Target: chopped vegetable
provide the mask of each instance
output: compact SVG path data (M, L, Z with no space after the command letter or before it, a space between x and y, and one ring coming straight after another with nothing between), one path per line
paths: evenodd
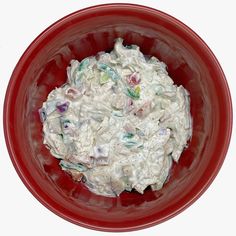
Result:
M134 91L135 91L136 94L140 94L141 89L140 86L136 86Z
M98 63L97 66L98 69L106 73L107 73L107 74L114 82L118 82L116 81L120 80L120 77L116 71L112 68L106 64L102 63Z
M128 78L128 83L130 86L134 86L138 85L141 81L140 77L139 79L139 74L136 72L132 73Z
M68 101L64 102L66 101L62 102L58 102L56 105L57 110L61 113L63 113L67 111L69 106L69 102Z
M43 123L46 119L47 117L47 115L44 107L43 107L38 110L41 122Z
M83 59L80 63L78 70L78 71L82 71L83 70L89 65L89 60L90 62L89 58L84 58L86 59Z
M141 105L135 112L134 114L139 117L142 118L143 118L148 115L151 111L151 102L149 101L147 101Z
M134 134L132 133L124 133L126 134L122 137L125 138L129 139L134 137Z
M66 129L69 128L70 124L71 124L70 120L66 119L61 119L61 121L62 129Z
M60 120L62 133L67 135L68 134L73 135L71 134L75 134L76 130L78 133L79 123L77 127L76 128L76 124L75 124L68 119L64 118L65 117L60 117ZM66 137L65 135L64 139ZM65 140L64 141L65 143Z
M80 172L82 172L87 171L87 167L86 167L83 165L79 163L75 163L77 164L73 163L69 162L70 161L61 160L60 163L59 163L63 170L71 169L76 170Z
M135 141L133 141L129 140L131 141L127 141L123 144L128 148L130 148L136 146L138 143Z
M68 88L65 93L65 94L68 98L75 99L79 97L81 96L79 95L83 95L76 89L71 87L72 88Z
M101 77L99 79L100 84L102 85L108 82L109 80L109 75L108 74L105 74L101 75Z
M126 101L125 111L128 113L132 111L134 108L134 101L130 98L129 97Z
M127 88L127 95L133 99L136 100L140 98L140 88L134 90L131 88Z
M75 69L73 75L74 79L74 83L76 87L81 87L82 83L82 77L84 76L86 68L87 68L90 62L90 59L88 58L86 58L82 60L79 65L78 64L76 69L76 71ZM78 63L78 62L77 60L77 65Z
M70 169L69 169L65 170L65 171L70 174L73 180L78 182L81 181L84 176L84 174L80 172L79 172L76 170Z
M133 49L133 45L126 45L125 48L129 49Z

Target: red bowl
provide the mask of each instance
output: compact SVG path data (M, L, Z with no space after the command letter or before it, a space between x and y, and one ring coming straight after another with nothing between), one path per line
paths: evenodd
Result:
M25 52L17 64L10 80L6 94L4 108L4 126L6 142L10 156L15 168L25 185L38 200L49 209L58 215L71 222L88 228L106 231L127 231L140 229L160 223L176 215L194 202L209 186L217 174L224 160L230 140L232 125L232 108L230 94L223 72L216 58L204 42L188 27L176 19L160 11L143 6L127 4L107 4L83 9L65 17L54 24L37 37ZM143 196L135 192L129 193L123 193L117 198L109 198L95 195L89 191L81 184L76 183L64 172L60 168L56 159L52 157L42 142L42 125L39 119L38 111L49 92L57 86L62 85L66 79L66 68L72 58L80 59L93 55L102 50L110 51L116 37L123 37L125 44L135 44L139 45L143 53L156 56L167 64L170 75L178 85L182 84L190 93L191 101L191 112L193 120L193 135L188 148L184 151L178 164L173 165L169 179L162 190L154 192L147 188Z

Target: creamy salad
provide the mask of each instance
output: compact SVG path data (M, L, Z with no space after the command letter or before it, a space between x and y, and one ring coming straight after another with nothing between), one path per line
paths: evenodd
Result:
M115 41L114 49L110 53L100 52L95 56L88 57L81 61L72 60L67 70L67 82L62 86L51 91L39 112L43 125L44 143L54 157L58 158L62 169L70 174L75 181L83 181L89 190L99 195L112 197L118 196L125 190L130 191L134 189L142 194L148 185L153 190L160 190L167 179L173 161L178 162L181 154L192 134L189 93L183 86L174 85L173 81L168 75L165 64L156 58L143 55L138 46L134 45L124 47L120 38Z

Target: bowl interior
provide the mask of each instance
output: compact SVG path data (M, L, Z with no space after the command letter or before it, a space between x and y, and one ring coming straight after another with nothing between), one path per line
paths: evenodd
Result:
M172 18L160 12L147 8L124 5L112 5L108 8L104 6L92 8L70 15L47 30L30 46L18 64L12 76L5 105L5 127L8 146L15 166L26 185L41 202L58 214L75 223L98 229L119 231L125 229L140 228L155 223L160 222L178 212L196 198L214 177L223 160L229 133L230 102L228 96L223 74L213 55L201 40L186 27ZM178 164L174 164L167 182L162 190L154 192L147 188L143 196L135 192L129 193L122 193L119 198L108 198L96 195L87 190L82 184L73 182L70 176L59 168L58 160L51 156L49 152L42 143L42 125L39 119L38 110L51 90L66 82L66 68L72 58L80 60L85 57L93 55L100 51L110 51L113 47L114 39L118 37L123 37L125 44L135 44L139 45L143 53L156 56L167 64L169 73L177 85L181 84L190 92L191 106L191 113L193 120L193 135L188 148L183 152Z

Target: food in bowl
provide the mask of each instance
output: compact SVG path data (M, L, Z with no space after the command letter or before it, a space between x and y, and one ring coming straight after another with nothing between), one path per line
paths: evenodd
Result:
M176 86L168 75L165 64L153 56L146 56L142 53L137 45L123 46L123 40L119 37L115 43L114 48L110 53L100 52L95 56L87 57L80 62L73 59L67 69L67 82L60 87L51 91L39 112L43 124L44 144L49 148L52 155L60 160L60 165L62 169L70 174L75 181L83 181L89 190L99 195L113 197L118 196L124 191L130 191L134 189L142 194L149 185L152 190L160 190L167 179L173 161L178 162L181 154L192 134L192 128L189 93L183 86Z
M3 117L5 138L11 160L20 178L36 199L51 211L68 221L87 228L98 230L118 232L142 229L159 224L177 215L196 201L207 190L219 171L226 156L230 140L232 128L232 106L229 89L223 72L215 56L206 44L189 27L172 17L155 9L131 4L106 4L83 9L61 19L47 29L35 39L22 56L16 66L10 80L5 98ZM53 157L42 142L42 124L39 119L38 110L46 100L48 95L55 87L59 87L66 82L66 69L72 59L77 58L79 61L100 51L110 52L114 45L114 38L123 38L126 45L139 45L141 51L147 55L152 55L165 62L168 67L168 73L177 85L182 85L189 91L192 121L192 135L187 148L183 151L178 163L173 162L167 181L159 191L152 191L149 186L142 195L135 191L129 192L125 191L115 198L110 198L92 193L83 183L74 181L66 172L61 170L57 159Z

